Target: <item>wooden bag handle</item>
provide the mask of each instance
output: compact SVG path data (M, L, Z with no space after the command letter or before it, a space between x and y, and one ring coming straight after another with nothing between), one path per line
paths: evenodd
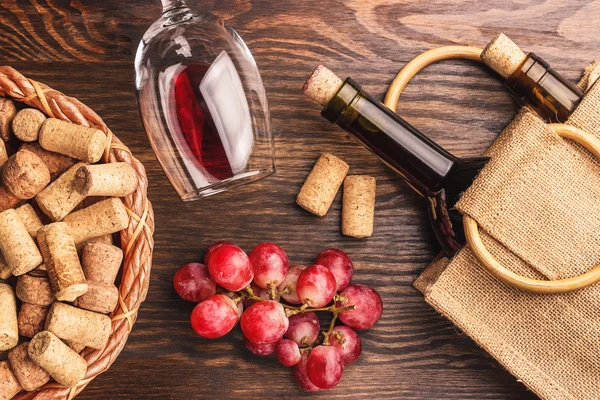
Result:
M468 215L463 215L463 222L467 244L479 262L493 275L505 283L524 291L543 294L552 294L565 293L581 289L600 281L600 264L582 275L569 278L556 280L540 280L528 278L513 272L499 263L485 247L479 234L479 227L476 221ZM452 59L468 59L476 61L482 61L480 57L482 49L468 46L444 46L427 51L414 58L399 72L391 84L385 97L384 104L393 111L396 110L399 98L406 85L421 69L437 61ZM580 144L597 157L600 158L600 140L588 133L572 126L563 124L551 124L547 126L564 139L568 139Z

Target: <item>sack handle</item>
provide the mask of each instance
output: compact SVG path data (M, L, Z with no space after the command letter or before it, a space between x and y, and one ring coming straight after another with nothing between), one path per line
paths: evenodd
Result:
M479 234L479 227L476 221L468 215L463 215L463 222L467 244L479 262L494 276L509 285L524 291L543 294L552 294L565 293L581 289L600 281L600 264L582 275L569 278L556 280L540 280L528 278L510 271L497 261L485 247ZM468 46L445 46L426 51L413 59L399 72L391 84L385 97L384 104L395 112L401 93L412 77L425 67L437 61L452 59L468 59L476 61L482 61L480 57L482 49ZM600 158L600 140L591 134L569 125L561 124L548 124L547 126L560 136L580 144L597 157Z

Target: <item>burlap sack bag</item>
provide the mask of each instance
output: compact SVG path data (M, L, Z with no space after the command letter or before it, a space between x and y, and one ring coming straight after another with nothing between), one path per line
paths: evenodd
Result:
M500 263L519 274L538 279L558 279L578 275L600 264L600 161L580 146L559 137L532 112L524 107L487 152L491 159L457 205L457 210L477 220L485 246ZM502 283L487 272L468 248L464 248L451 260L441 258L433 262L413 284L424 294L426 301L468 335L529 388L543 399L600 399L600 283L573 293L557 295L541 295L524 292ZM580 86L587 94L567 123L600 137L600 82L594 84L600 72L600 65L596 62L587 68Z

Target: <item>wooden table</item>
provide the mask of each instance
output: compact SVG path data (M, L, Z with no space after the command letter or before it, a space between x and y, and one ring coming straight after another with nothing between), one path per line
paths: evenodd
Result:
M179 300L170 283L175 270L183 263L200 260L207 245L219 239L231 240L248 250L263 240L280 243L294 263L308 264L323 247L339 247L356 261L355 281L374 286L382 295L386 311L376 328L361 334L365 351L357 364L348 368L339 387L311 398L526 399L535 397L449 322L431 309L411 284L438 252L419 197L392 172L342 131L320 117L318 108L305 99L299 89L312 68L321 62L344 76L351 76L380 99L397 70L420 52L439 45L464 44L481 46L502 30L524 48L540 54L572 81L580 77L581 69L596 56L600 43L596 30L600 11L600 2L506 2L358 0L251 1L247 0L201 1L200 5L228 19L249 45L261 70L269 98L277 156L277 175L250 186L193 203L180 203L150 149L138 115L133 82L133 60L136 47L145 29L160 15L159 0L97 1L3 1L0 10L1 62L91 105L146 166L157 221L156 246L150 292L126 347L112 368L92 382L80 397L89 399L186 398L227 399L297 398L307 395L295 385L290 371L271 358L255 358L244 348L238 328L221 340L203 340L190 329L189 316L193 305ZM496 76L478 64L457 61L434 65L416 77L402 97L398 113L448 149L460 156L481 154L512 117L517 108ZM318 155L325 149L348 161L354 174L368 174L377 177L378 191L375 235L365 241L340 236L340 199L324 219L311 216L294 204L295 196Z

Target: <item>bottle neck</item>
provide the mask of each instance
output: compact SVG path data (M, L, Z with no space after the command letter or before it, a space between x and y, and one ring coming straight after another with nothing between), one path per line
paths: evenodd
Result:
M357 83L348 77L336 94L323 110L322 115L331 122L335 123L352 135L385 163L405 178L405 179L420 195L429 196L440 191L447 176L459 160L432 141L403 119L363 91Z
M543 119L555 122L565 122L578 105L583 96L583 92L556 72L542 59L533 53L530 53L516 71L507 78L506 84L521 104L527 104L535 110Z

